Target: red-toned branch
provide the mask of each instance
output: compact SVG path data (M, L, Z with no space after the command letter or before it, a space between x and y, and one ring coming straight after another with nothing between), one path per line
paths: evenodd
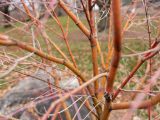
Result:
M62 0L59 0L59 4L60 6L66 13L74 22L78 27L88 38L90 42L92 53L92 58L93 70L93 74L94 76L98 75L98 61L97 56L98 58L97 49L97 44L95 34L96 33L95 28L94 17L93 10L91 6L92 6L92 1L90 0L89 5L89 12L90 18L89 22L91 23L89 23L91 28L90 28L91 30L89 31L85 25L78 19L77 18L71 10L70 12L70 10L65 4ZM98 90L99 88L99 84L96 80L94 85L95 89L95 94ZM101 111L99 105L97 108L96 106L97 113L99 113L100 115ZM96 96L97 98L97 95ZM94 99L93 100L94 102ZM95 102L94 103L95 105Z
M39 22L31 13L30 11L26 5L24 0L21 0L21 2L27 14L30 18L34 22L38 29L39 27L42 27L42 28L40 28L40 31L43 37L44 37L45 42L47 47L47 50L49 54L51 54L51 46L50 45L48 39L46 39L46 37L44 37L45 35L44 34L46 33L44 33L43 28L42 26L39 26L40 23ZM44 35L44 36L43 36Z
M33 48L33 47L28 45L23 42L18 41L9 39L7 36L0 35L0 45L9 46L16 46L20 48L30 52L34 52L34 53L42 58L44 58L53 62L64 65L65 66L70 69L73 73L79 77L83 82L87 82L87 81L78 69L77 69L68 61L63 59L57 58L51 55L49 55L37 49ZM98 103L97 99L94 98L94 96L95 98L94 93L91 87L92 86L87 86L87 90L88 89L90 94L93 98L93 100L94 104L97 105Z
M77 18L68 8L64 3L62 0L59 0L59 4L60 6L66 13L74 22L83 33L89 38L90 38L90 32L89 31L82 22L78 19Z
M37 55L41 57L54 62L60 64L65 65L67 67L74 73L79 77L85 82L86 81L82 74L72 65L73 64L63 59L57 58L53 56L46 54L43 52L37 49L33 48L33 47L28 45L23 42L18 41L14 40L6 39L1 39L1 35L0 37L0 45L9 46L16 46L21 48L30 52L33 52Z
M150 28L148 15L148 11L146 3L146 0L143 0L144 5L145 9L145 13L147 22L147 26L148 36L149 45L149 49L151 49L151 32ZM150 58L149 60L150 70L149 74L151 78L152 72L152 59ZM151 106L149 106L148 109L149 120L151 120Z
M55 20L59 26L62 32L64 41L65 41L68 51L71 57L73 63L76 68L77 68L77 65L74 57L70 47L69 44L67 37L67 35L65 33L62 25L55 12L53 10L53 14L55 18Z
M90 11L90 18L91 32L87 29L85 25L78 19L77 18L66 6L62 0L59 0L59 4L60 6L67 14L74 22L79 28L88 38L90 41L92 52L92 61L93 59L92 63L93 63L94 76L98 74L98 68L97 53L97 45L95 36L94 32L95 34L95 28L94 23L95 25L94 21L94 17L92 9Z
M85 14L87 21L91 29L90 22L90 18L87 10L84 4L83 0L80 0Z
M120 61L121 51L121 38L122 40L121 33L121 21L120 6L121 2L118 0L113 0L112 3L113 18L114 34L114 42L113 40L114 45L114 49L112 61L111 66L109 73L106 89L106 96L105 94L106 102L105 106L102 116L102 120L108 120L110 111L109 108L111 104L111 98L112 100L111 95L112 97L111 93L113 88L113 85L114 81L118 66Z
M112 61L110 70L109 74L108 81L106 89L107 92L111 92L113 87L113 84L116 73L120 59L121 51L121 19L120 15L121 17L120 10L120 1L118 0L113 0L112 3L113 17L114 33L114 51Z
M160 94L157 95L153 97L148 100L143 101L138 105L137 109L143 109L147 108L151 105L152 106L157 104L160 103ZM135 103L133 102L125 102L121 103L114 103L112 104L110 109L113 110L127 109L131 108L131 105Z
M95 34L96 31L95 30L94 16L91 5L92 3L90 0L90 12L89 10L90 17L90 21L91 31L89 31L83 23L78 19L77 18L69 9L64 3L62 0L59 0L59 4L60 6L66 13L74 22L79 28L88 38L90 42L92 51L92 58L93 70L94 76L98 74L98 67L97 52L97 44ZM95 93L98 89L98 82L96 82L95 85Z
M95 23L94 18L94 14L92 6L92 0L89 0L88 5L89 3L89 8L90 22L90 28L91 26L90 30L91 28L90 32L91 30L90 35L90 40L89 38L90 42L92 51L92 58L93 70L93 74L94 76L98 75L98 66L97 53L97 49L96 34ZM95 90L96 95L99 88L99 84L97 80L94 84Z
M115 93L113 97L113 101L115 99L120 92L121 90L128 82L133 76L136 72L141 66L144 62L156 55L158 52L157 50L156 52L152 53L151 52L144 55L144 58L140 60L137 64L133 69L126 79L125 79ZM151 49L152 48L155 48L159 43L159 41L155 41L152 45Z
M52 104L45 115L43 116L42 120L46 120L46 119L48 115L53 109L56 105L62 101L64 101L70 97L72 95L76 93L89 85L93 82L94 82L98 79L100 78L108 75L108 73L104 73L100 74L94 77L86 82L82 85L80 86L76 89L75 89L72 91L68 93L64 96L57 100L52 103Z

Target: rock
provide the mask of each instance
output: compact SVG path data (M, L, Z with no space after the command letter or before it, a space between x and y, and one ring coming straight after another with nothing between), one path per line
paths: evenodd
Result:
M51 83L54 83L54 80L45 72L41 70L40 70L33 75L36 78L28 77L23 80L22 80L7 93L6 94L0 101L0 113L4 114L5 115L13 111L15 111L16 108L17 110L17 106L23 104L27 103L27 102L31 101L31 99L35 98L39 95L38 94L40 95L40 93L46 91L47 83L44 82L36 79L37 78L44 79L42 78L46 78L44 80L50 79Z
M66 89L73 89L78 87L79 86L78 79L74 77L70 77L69 79L65 79L60 81L60 83L59 83L61 88Z
M38 118L34 115L33 114L33 113L26 111L24 111L20 118L22 120L37 120Z
M134 119L132 120L142 120L137 116L136 116L132 118Z
M50 84L54 84L54 79L47 73L51 71L51 69L47 69L48 72L42 70L38 70L33 76L35 77L26 77L26 78L22 80L8 92L0 99L0 114L1 114L8 117L13 117L17 118L21 120L36 120L45 114L46 110L50 107L51 103L55 101L54 100L58 99L58 97L55 93L53 96L47 96L42 98L40 97L42 94L47 93L47 94L51 93L50 89L48 87L48 83L46 83L48 80L52 83ZM79 86L78 81L74 76L73 77L67 78L66 78L60 82L60 87L68 89L72 89L77 87ZM76 114L76 109L75 109L77 106L77 110L81 105L81 104L80 100L84 101L81 99L74 104L73 103L80 97L75 98L73 97L65 101L68 107L72 117ZM89 112L85 106L83 104L83 106L80 110L79 118L85 118L85 117L88 113ZM65 117L64 111L59 114L63 120ZM35 107L30 107L31 104L29 103L33 102ZM86 120L90 120L90 117L87 117ZM54 114L54 110L53 109L52 114ZM47 119L49 120L52 118L50 117ZM55 91L53 90L52 92L54 93ZM55 97L53 98L54 95ZM47 100L42 100L45 99Z

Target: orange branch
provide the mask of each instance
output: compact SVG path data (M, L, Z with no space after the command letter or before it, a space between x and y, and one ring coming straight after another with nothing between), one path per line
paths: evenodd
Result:
M160 102L160 94L157 95L153 97L148 100L143 101L138 105L137 109L143 109L148 108L151 104L151 106L155 105ZM125 102L121 103L114 103L112 104L110 109L113 110L126 109L130 109L132 104L136 104L133 102Z
M114 36L114 42L113 40L114 50L112 60L111 67L109 73L108 79L107 82L105 98L106 98L106 103L104 107L104 110L102 116L102 120L108 120L110 112L109 108L111 104L112 96L112 92L111 94L113 87L113 85L115 77L119 63L121 54L121 38L122 40L121 33L121 21L120 6L121 2L118 0L112 0L112 6L113 20Z

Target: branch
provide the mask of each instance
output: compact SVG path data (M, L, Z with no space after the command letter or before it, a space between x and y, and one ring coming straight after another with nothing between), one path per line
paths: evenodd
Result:
M0 45L9 46L15 46L20 47L20 48L30 52L32 52L37 55L48 60L52 61L56 63L61 64L67 67L68 68L79 77L84 81L82 82L86 82L87 81L80 72L81 71L79 71L72 65L73 64L63 59L57 58L51 55L49 55L37 49L32 47L32 46L27 45L26 43L15 40L12 40L4 36L1 36L0 34Z
M74 13L71 12L62 0L59 0L59 4L60 6L66 13L74 22L83 33L90 39L90 32L89 31L82 22L78 19L77 18L74 14Z
M32 52L37 55L41 57L42 58L44 58L51 61L65 66L69 69L83 81L83 82L87 82L87 81L78 69L77 69L68 61L63 59L57 58L51 55L49 55L37 49L33 48L33 47L28 45L23 42L18 41L16 40L12 40L10 39L6 36L0 35L0 45L9 46L16 46L27 51ZM99 103L98 102L97 99L94 99L95 96L91 86L87 86L87 88L90 94L93 98L93 99L92 99L95 105Z
M120 60L121 52L121 38L122 40L121 35L121 25L120 10L120 1L118 0L113 0L112 2L113 16L114 32L114 51L112 61L110 70L108 79L108 83L106 89L107 92L111 92L112 90L114 80L118 66Z
M120 86L115 93L113 97L113 101L115 99L120 92L121 90L119 89L122 89L128 82L133 76L141 66L144 62L151 58L155 56L159 51L155 51L155 52L152 53L152 52L147 53L144 55L142 60L138 61L136 65L130 73L126 79L125 77L125 81L124 79ZM155 48L159 43L160 41L156 41L152 44L151 48Z
M109 118L110 112L109 108L111 104L112 97L112 93L113 85L115 77L118 67L120 61L121 51L121 38L122 40L121 31L121 17L120 10L121 12L120 7L121 1L117 0L112 0L112 8L113 16L114 38L113 42L114 44L114 50L112 60L111 67L109 73L108 80L106 88L106 92L105 97L106 100L103 113L101 117L102 119L103 120L108 120Z
M45 119L49 116L48 115L58 103L59 103L66 100L67 99L72 95L76 93L89 85L93 82L94 82L98 79L104 76L107 76L109 74L107 73L104 73L100 74L94 77L83 84L76 89L73 90L65 95L59 99L53 102L50 107L47 111L47 113L43 116L42 120L47 120Z
M150 107L148 106L152 106L158 104L160 101L160 94L157 95L153 97L148 100L142 101L137 107L137 109L144 109ZM111 110L128 109L130 109L133 104L137 104L134 102L124 102L122 103L113 103L111 106Z

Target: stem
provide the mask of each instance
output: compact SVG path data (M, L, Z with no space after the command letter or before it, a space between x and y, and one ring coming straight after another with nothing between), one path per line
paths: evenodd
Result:
M70 47L69 44L67 37L67 33L66 35L62 25L55 12L53 10L53 14L55 18L55 20L59 26L62 32L64 41L65 41L67 48L73 63L76 68L77 68L77 65L74 57Z
M57 58L51 55L49 55L37 49L33 48L33 47L28 45L23 42L18 41L14 40L11 40L7 37L0 36L0 45L9 46L16 46L21 48L22 49L26 50L30 52L35 52L33 53L41 57L42 58L44 58L53 62L64 65L65 66L70 69L73 73L79 77L82 81L87 83L87 81L78 69L73 66L72 63L71 63L68 61L63 59ZM95 99L94 93L91 87L92 86L88 86L87 84L87 89L88 89L94 103L94 105L97 105L98 103L97 99ZM97 110L100 110L100 108L98 105Z
M149 22L148 15L148 11L146 3L146 0L143 0L145 8L145 14L147 22L147 26L148 36L149 45L149 49L151 49L151 32ZM151 79L152 71L152 59L150 58L149 60L150 72L149 73ZM151 106L148 107L148 112L149 120L151 120ZM149 85L149 87L150 87L150 86Z
M102 116L102 120L108 120L110 111L109 108L109 107L111 104L111 97L113 86L114 81L117 70L119 64L121 53L121 38L122 40L121 33L121 21L120 6L121 2L118 0L113 0L112 3L113 18L114 32L114 49L112 61L111 66L109 73L106 89L106 92L108 99L109 97L108 101L106 97L106 102L104 110Z
M82 85L80 86L76 89L75 89L68 93L64 96L57 100L52 103L46 114L49 114L53 109L56 105L62 101L63 101L69 98L71 94L72 95L76 93L89 85L93 82L100 78L104 76L107 76L107 73L103 73L101 74L100 74L89 80ZM42 120L46 120L47 116L48 115L44 115L42 119Z
M92 0L89 0L89 6L90 20L91 31L90 36L90 41L92 52L92 58L93 70L93 74L94 76L98 75L98 66L97 53L97 49L96 34L95 24L94 17L94 13L92 7ZM99 88L99 84L98 81L97 82L96 80L94 84L96 97L97 97L97 93Z
M83 33L89 38L90 38L90 32L89 31L83 23L78 19L77 18L75 14L74 16L74 12L73 14L69 9L64 3L62 0L59 0L59 4L60 6L66 13L74 22Z
M112 3L113 17L114 33L114 51L112 61L110 70L108 79L108 83L106 89L107 92L111 92L113 87L113 84L116 73L120 59L121 51L121 25L120 10L120 1L118 0L113 0Z
M160 102L160 94L157 95L153 97L148 100L143 101L138 105L137 109L145 109L149 107L151 104L151 106L155 105ZM112 104L110 109L112 110L129 109L130 108L133 103L134 105L134 102L125 102L121 103L114 103Z
M89 31L83 23L78 19L77 18L66 6L62 0L59 0L59 4L60 6L66 13L74 22L83 33L87 36L90 41L92 52L92 56L93 72L94 76L98 74L98 67L97 52L97 44L95 36L95 31L96 33L95 29L94 22L94 17L92 9L89 10L91 10L90 13L90 23L92 30L91 28L91 32L89 32ZM98 90L99 86L98 87L98 82L95 82L95 94ZM99 113L100 115L101 111L99 105L97 108L96 106L97 113ZM97 102L95 101L94 104L96 105ZM94 102L95 99L93 99ZM91 2L90 3L91 5ZM97 98L97 95L96 96Z
M128 76L122 83L115 93L113 97L113 101L115 99L120 92L121 90L128 82L133 76L136 72L141 66L145 61L151 58L157 54L159 52L157 51L153 53L148 53L144 55L144 59L139 61L135 67L133 69L130 74L129 76L128 74ZM152 44L152 48L156 47L156 46L160 43L156 41Z
M33 47L28 45L23 42L18 41L14 40L10 40L8 39L6 40L0 39L0 43L1 45L10 46L16 46L21 48L30 52L33 52L37 55L48 60L52 61L56 63L61 64L67 67L74 73L84 81L82 82L86 82L87 81L80 72L80 71L77 70L72 64L73 63L67 62L69 61L63 59L57 58L51 55L49 55L37 49L33 48Z

